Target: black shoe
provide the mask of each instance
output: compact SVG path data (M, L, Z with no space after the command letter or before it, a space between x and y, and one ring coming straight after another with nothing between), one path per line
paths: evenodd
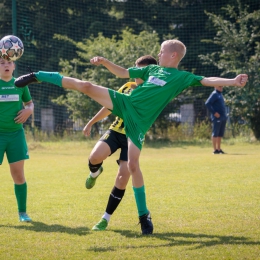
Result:
M148 212L148 213L139 217L139 222L141 225L142 234L144 235L148 234L152 234L153 232L153 224L152 224L150 212Z
M21 76L16 79L14 83L16 87L21 88L26 86L32 83L39 83L39 82L36 77L34 73L32 72L29 74L28 74Z
M219 150L215 150L214 152L213 150L213 154L220 154Z
M225 154L225 152L224 151L220 149L219 151L218 149L219 154Z

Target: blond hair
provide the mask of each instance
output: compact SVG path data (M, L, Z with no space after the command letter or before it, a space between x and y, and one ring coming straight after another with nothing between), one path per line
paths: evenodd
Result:
M172 40L167 40L162 43L162 45L167 45L168 50L171 52L176 52L178 53L179 61L185 56L186 52L186 47L181 41L174 39Z

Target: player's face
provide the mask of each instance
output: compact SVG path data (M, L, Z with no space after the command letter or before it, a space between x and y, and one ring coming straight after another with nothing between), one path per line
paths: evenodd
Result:
M161 47L160 51L158 55L159 59L159 62L158 62L160 66L167 67L171 66L171 57L173 56L174 52L170 52L169 47L167 44L162 44Z
M10 80L12 76L13 72L15 68L15 65L13 61L10 61L0 58L0 73L1 79L6 80Z
M214 88L220 92L224 91L223 90L223 86L218 86Z

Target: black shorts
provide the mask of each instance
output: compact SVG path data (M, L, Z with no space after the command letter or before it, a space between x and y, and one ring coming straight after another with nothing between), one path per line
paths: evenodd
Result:
M122 134L117 132L110 129L105 132L105 134L98 140L107 143L110 148L111 152L111 155L119 149L121 148L120 157L119 155L119 160L126 161L128 160L128 147L127 138L125 134Z

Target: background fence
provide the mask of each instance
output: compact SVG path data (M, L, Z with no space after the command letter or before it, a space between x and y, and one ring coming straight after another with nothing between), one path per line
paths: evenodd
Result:
M211 76L217 76L221 75L222 70L213 64L205 64L199 55L211 54L222 49L219 45L211 42L217 35L217 31L208 14L220 15L236 24L234 17L226 12L225 8L229 5L236 11L241 7L252 13L260 9L260 4L258 0L242 1L231 0L207 1L181 1L123 0L113 1L97 0L93 1L87 0L66 0L62 1L42 0L35 1L25 0L5 0L0 3L1 11L0 17L1 23L0 37L10 34L14 34L21 38L25 46L24 56L17 63L16 76L28 73L28 67L33 71L43 70L48 71L58 71L68 75L91 80L106 87L118 89L126 81L117 78L100 67L90 66L89 59L94 56L100 55L108 58L114 62L125 67L131 67L137 58L142 55L150 54L156 57L162 41L166 39L177 38L184 42L187 47L187 54L179 68L191 71L198 75ZM39 86L30 84L30 89L35 105L35 112L31 122L38 128L46 132L62 133L66 130L80 131L84 125L101 107L90 99L79 94L71 93L57 87L44 83ZM197 87L188 90L169 104L155 123L154 129L166 129L170 126L183 123L193 126L197 122L208 120L208 113L204 104L213 88ZM113 118L111 118L99 125L109 124ZM96 128L97 133L101 130Z

